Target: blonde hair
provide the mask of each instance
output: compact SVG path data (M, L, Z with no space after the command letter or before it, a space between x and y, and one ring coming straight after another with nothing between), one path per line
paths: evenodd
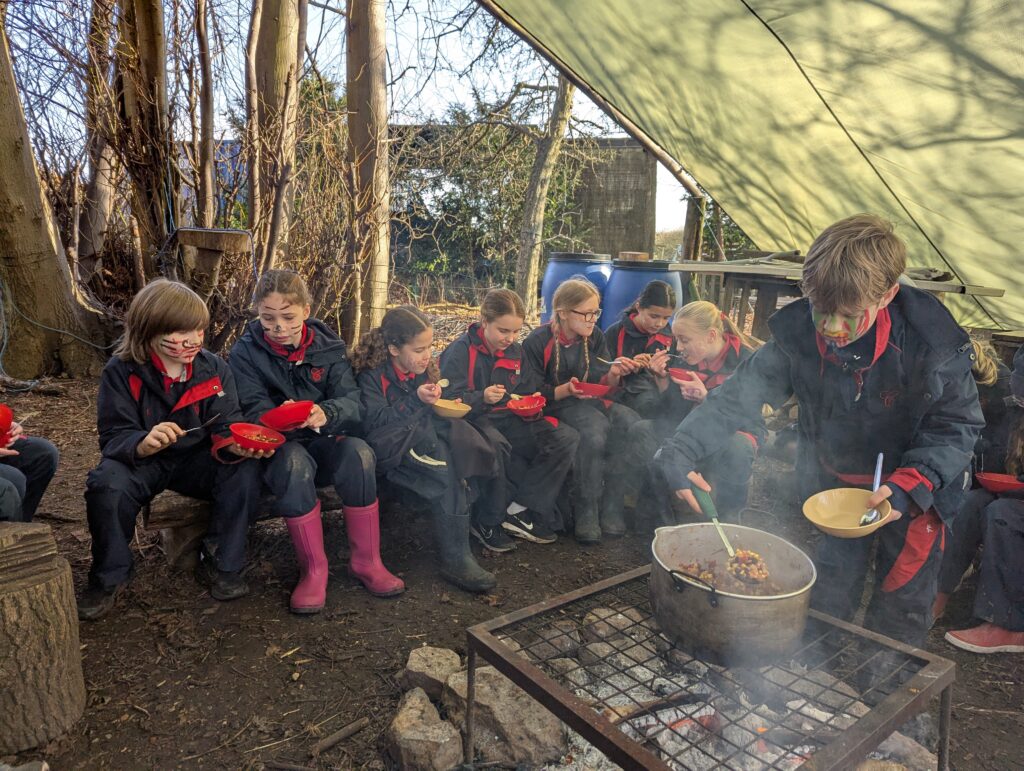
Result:
M253 296L253 305L256 306L270 294L279 293L294 304L305 306L311 305L311 297L305 281L297 272L289 270L278 269L266 271L260 278L255 288Z
M124 320L125 330L113 354L124 361L133 361L142 365L150 360L151 341L156 337L180 331L205 330L210 321L209 311L203 300L192 290L182 283L161 278L148 283L133 299Z
M825 313L861 308L864 304L877 302L897 283L906 266L906 247L887 220L872 214L859 214L839 221L828 227L816 238L808 251L803 268L801 285L804 293L816 309Z
M722 337L727 333L737 337L743 346L754 351L761 346L763 342L742 332L732 320L715 305L708 301L694 301L685 305L675 313L672 323L684 320L692 322L703 334L715 329Z
M999 374L998 365L998 355L992 345L987 341L972 338L971 343L976 357L971 371L977 384L984 386L992 386L997 382Z
M581 275L576 275L568 279L558 286L552 298L552 308L551 325L556 337L561 329L560 321L558 311L570 311L579 305L595 297L600 298L600 294L595 285ZM585 382L589 374L590 361L589 356L589 339L581 339L585 367L583 377L579 379ZM556 338L554 347L554 373L553 377L555 385L561 385L558 381L558 374L560 366L560 346Z
M386 361L389 354L388 346L392 345L399 348L408 343L424 331L432 328L430 321L424 313L414 306L404 305L389 309L383 317L381 326L373 329L363 335L359 343L355 346L351 359L352 366L358 372L374 369Z
M503 288L495 288L488 291L484 297L480 309L481 316L488 324L505 315L511 315L525 320L525 309L523 301L517 293L509 289Z

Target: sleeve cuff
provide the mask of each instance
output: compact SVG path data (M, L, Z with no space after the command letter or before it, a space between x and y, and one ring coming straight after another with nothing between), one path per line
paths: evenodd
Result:
M687 474L693 469L693 465L685 460L677 451L670 447L663 447L654 455L654 461L670 490L679 490L690 489L691 485Z
M893 507L905 514L911 515L926 511L932 508L934 501L933 491L934 486L930 479L914 468L905 467L898 469L891 474L887 481L893 492L890 501Z

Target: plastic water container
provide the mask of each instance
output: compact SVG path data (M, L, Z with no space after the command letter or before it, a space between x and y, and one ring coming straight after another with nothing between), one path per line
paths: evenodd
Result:
M619 320L623 311L634 303L649 282L655 280L663 281L674 288L677 299L676 310L689 301L689 273L677 270L670 270L668 262L637 262L616 260L603 295L602 314L599 324L603 331Z
M612 272L612 262L609 255L588 253L550 253L541 286L541 299L540 318L542 323L546 323L550 320L552 298L557 287L567 279L581 274L594 284L603 296L608 279Z

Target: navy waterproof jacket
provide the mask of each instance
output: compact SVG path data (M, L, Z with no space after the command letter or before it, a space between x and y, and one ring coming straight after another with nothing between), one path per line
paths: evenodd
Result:
M905 513L935 509L947 524L955 516L967 485L974 447L984 423L977 388L971 372L974 357L969 339L940 302L924 291L902 286L892 303L880 314L872 331L846 349L830 353L814 329L808 300L795 301L775 314L769 323L773 337L686 418L662 450L661 463L672 484L686 488L685 475L698 461L720 449L725 438L755 416L765 403L778 407L795 394L799 404L798 478L804 497L827 488L852 485L870 487L876 454L885 452L884 478L894 490L893 506Z
M573 376L583 382L603 383L610 368L608 364L602 363L600 359L610 360L604 337L596 327L590 337L585 339L578 337L567 344L556 339L551 325L547 324L533 330L523 342L523 358L521 374L517 390L518 394L532 394L538 392L547 399L546 413L558 408L554 398L555 387L568 382ZM588 348L584 357L584 344ZM555 356L556 345L558 352Z
M140 364L115 357L110 359L102 372L98 394L97 421L100 448L103 456L135 468L158 458L183 457L203 445L210 446L214 457L223 460L220 449L231 442L229 424L244 421L236 396L234 379L226 363L214 354L202 349L191 364L191 376L185 381L169 381L152 362ZM173 422L185 429L198 429L178 438L176 442L157 453L143 458L137 457L136 448L154 426L162 422ZM214 420L209 427L199 429L207 420Z
M287 356L275 350L265 338L262 326L257 319L249 323L245 332L232 348L229 359L230 366L235 375L239 399L247 420L258 423L261 415L287 401L312 400L320 406L328 420L321 434L360 434L363 412L359 389L343 341L318 319L308 319L305 328L313 333L307 344L297 349L286 348ZM300 434L308 434L308 439L317 435L309 429L303 429Z
M489 414L496 418L511 415L504 408L511 394L515 392L520 380L523 349L519 343L514 343L500 353L491 353L484 340L480 323L473 323L467 331L449 345L440 355L440 369L442 377L448 380L449 384L444 390L444 398L460 400L472 407L471 418ZM504 385L507 394L493 406L484 403L483 390L492 385Z

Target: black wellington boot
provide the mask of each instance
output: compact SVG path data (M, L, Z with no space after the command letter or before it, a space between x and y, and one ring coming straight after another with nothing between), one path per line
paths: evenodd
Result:
M495 576L481 568L475 559L469 544L470 526L470 518L469 514L457 515L434 514L435 535L440 555L440 574L447 581L468 592L481 593L493 589L497 584Z
M602 531L599 521L600 516L597 500L583 500L575 509L575 526L574 531L575 539L582 545L595 545L601 542Z

